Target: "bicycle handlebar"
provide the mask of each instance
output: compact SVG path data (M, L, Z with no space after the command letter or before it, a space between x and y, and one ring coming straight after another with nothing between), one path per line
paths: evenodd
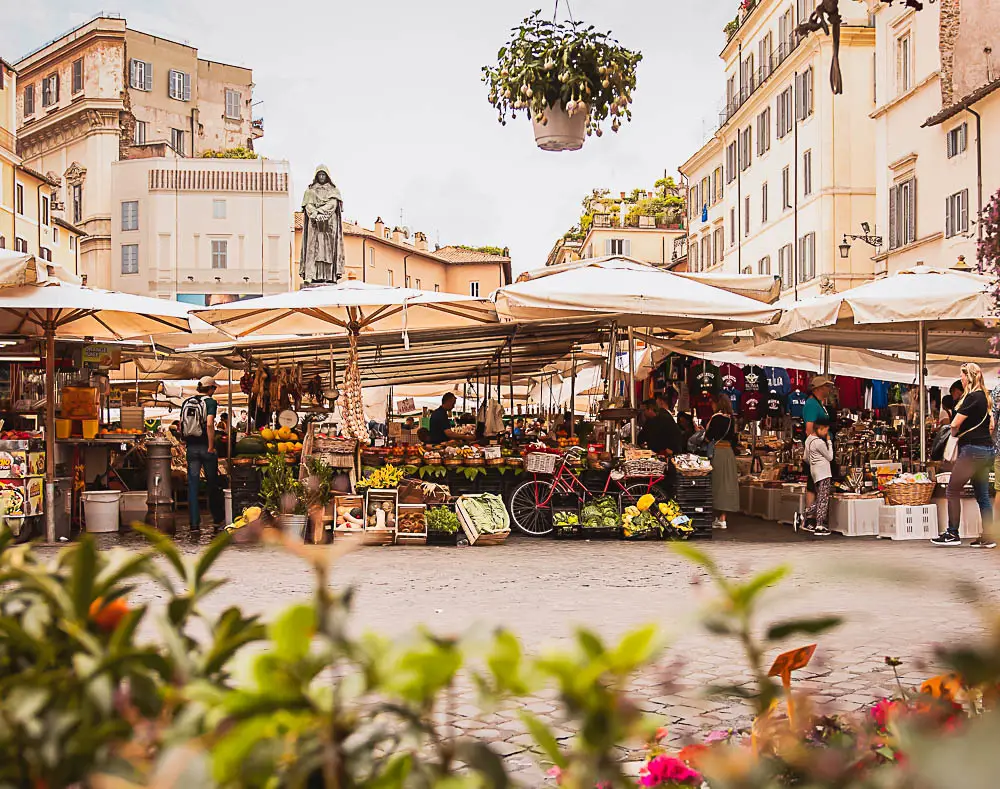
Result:
M585 456L587 454L585 449L581 447L577 446L572 446L567 449L565 454L566 456L575 455L573 456L581 455Z

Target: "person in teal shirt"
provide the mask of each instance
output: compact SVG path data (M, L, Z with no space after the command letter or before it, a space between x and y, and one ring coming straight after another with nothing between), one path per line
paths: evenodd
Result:
M815 433L816 423L821 420L829 422L829 414L825 404L829 397L834 387L833 379L828 375L813 376L809 384L809 396L803 408L803 419L805 423L806 438ZM803 469L806 476L806 509L813 507L816 498L814 482L807 463L803 463ZM796 513L795 520L795 528L805 524L805 520L801 514Z

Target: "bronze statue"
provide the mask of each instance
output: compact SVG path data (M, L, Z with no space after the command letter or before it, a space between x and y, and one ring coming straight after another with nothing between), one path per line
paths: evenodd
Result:
M345 260L343 226L342 222L343 204L341 193L334 183L326 166L321 164L316 170L313 180L303 198L302 206L304 214L300 269L300 275L304 284L335 284L344 276Z

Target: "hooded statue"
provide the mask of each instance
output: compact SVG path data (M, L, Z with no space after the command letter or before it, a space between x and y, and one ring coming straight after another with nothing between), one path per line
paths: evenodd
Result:
M304 284L323 284L336 283L344 276L345 258L342 220L343 206L341 193L334 183L326 166L321 164L315 171L314 179L304 194L302 205L304 216L300 268L300 275Z

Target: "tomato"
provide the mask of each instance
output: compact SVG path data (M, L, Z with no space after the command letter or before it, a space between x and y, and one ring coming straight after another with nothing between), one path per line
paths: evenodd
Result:
M123 617L129 612L130 608L124 599L118 598L105 605L104 599L99 597L92 602L89 609L89 615L91 619L99 629L105 632L111 632L115 630Z

